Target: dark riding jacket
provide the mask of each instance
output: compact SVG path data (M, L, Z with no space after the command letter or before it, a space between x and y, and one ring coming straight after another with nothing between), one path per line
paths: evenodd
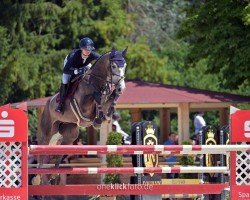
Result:
M82 57L81 53L81 49L75 49L69 53L67 57L66 56L67 61L64 67L63 72L63 73L72 75L74 74L74 70L77 69L82 68L86 66L94 60L97 60L100 56L99 54L95 52L91 52L87 59L85 61Z

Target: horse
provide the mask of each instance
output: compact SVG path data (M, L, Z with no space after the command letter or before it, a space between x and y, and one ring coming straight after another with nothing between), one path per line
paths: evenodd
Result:
M92 125L98 129L104 121L109 120L113 113L116 102L119 97L123 92L125 88L125 73L126 65L125 56L127 51L127 47L122 51L118 51L113 47L110 52L103 54L93 65L88 71L81 76L74 78L78 81L78 85L71 97L66 99L65 102L64 113L62 114L55 111L57 105L58 93L51 97L47 102L41 118L40 124L41 136L39 142L42 145L72 145L79 135L79 127L88 127ZM39 159L40 167L44 163L49 163L49 159L48 156L44 156ZM59 166L60 162L56 162L56 166Z

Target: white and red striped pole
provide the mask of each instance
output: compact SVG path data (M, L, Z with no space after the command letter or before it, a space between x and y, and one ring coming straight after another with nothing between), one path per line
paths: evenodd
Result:
M170 154L172 153L179 154L223 154L227 152L236 151L243 151L250 152L250 145L85 145L81 146L71 145L60 145L56 146L40 145L31 145L29 153L35 155L62 155L66 154L68 155L72 154L83 155L111 154Z
M28 173L31 174L134 174L155 173L228 173L228 170L229 171L227 167L194 167L196 166L189 167L175 166L173 167L108 167L110 168L104 167L98 168L94 167L82 168L30 168Z

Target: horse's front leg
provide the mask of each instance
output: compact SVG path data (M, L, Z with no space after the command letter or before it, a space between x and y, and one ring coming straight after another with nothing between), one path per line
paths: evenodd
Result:
M115 111L115 107L118 99L121 94L122 94L125 89L125 81L123 80L121 81L120 81L118 85L117 85L115 89L112 93L106 104L108 105L106 105L108 109L106 113L107 118L109 118L110 119Z
M125 81L123 80L122 79L113 91L111 95L110 95L108 99L103 105L99 104L97 104L97 116L98 116L93 122L93 126L96 128L100 128L102 122L106 120L110 120L112 116L115 111L115 108L116 102L119 97L123 92L125 88Z

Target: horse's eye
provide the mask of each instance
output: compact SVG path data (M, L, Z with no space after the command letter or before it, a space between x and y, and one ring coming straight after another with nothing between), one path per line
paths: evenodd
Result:
M116 67L116 65L111 65L113 66L111 67L115 69Z

